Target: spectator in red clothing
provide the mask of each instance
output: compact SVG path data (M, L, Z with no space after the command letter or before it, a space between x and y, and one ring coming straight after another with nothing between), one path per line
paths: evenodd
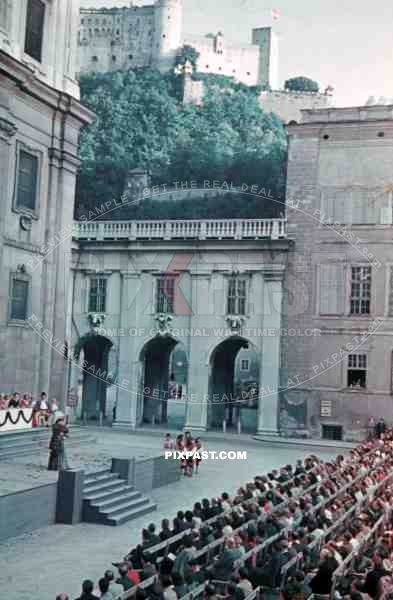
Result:
M129 579L133 582L134 585L138 585L140 583L141 579L139 572L133 568L133 565L129 560L127 564L128 568L127 575Z
M20 402L20 408L28 408L30 405L29 397L28 394L24 394L22 399Z

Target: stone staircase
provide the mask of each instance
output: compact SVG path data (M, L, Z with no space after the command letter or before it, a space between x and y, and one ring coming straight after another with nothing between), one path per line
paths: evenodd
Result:
M47 451L51 433L48 428L33 428L35 429L11 432L5 432L0 434L0 459L5 461L17 457L28 457L32 454L38 453L42 451ZM85 444L90 444L96 438L81 428L75 427L71 427L70 436L67 440L67 448L79 446Z
M119 525L153 511L157 509L157 505L148 498L121 479L117 473L113 473L108 469L85 475L83 495L83 521L114 526Z

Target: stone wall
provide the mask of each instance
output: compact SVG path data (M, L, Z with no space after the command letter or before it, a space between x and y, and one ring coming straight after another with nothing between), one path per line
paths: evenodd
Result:
M278 45L277 38L269 26L252 31L252 43L240 44L225 39L221 31L213 35L183 35L182 26L182 14L183 6L181 0L160 0L145 6L134 6L119 8L81 9L79 33L79 73L93 72L102 73L110 71L132 69L144 67L157 67L164 72L173 68L175 55L182 45L192 45L199 53L197 71L232 76L237 80L249 85L263 84L273 87L277 87L278 53Z
M75 2L70 0L47 2L41 63L30 58L21 51L24 42L27 2L9 3L5 14L3 1L3 24L6 16L8 32L0 28L0 69L1 73L0 120L0 266L3 284L0 291L0 330L2 374L2 392L31 391L37 395L44 390L62 402L64 398L64 357L66 334L66 308L71 244L65 231L70 230L73 219L76 174L78 166L78 142L80 127L93 120L93 114L78 102L79 89L75 81L75 57L69 36L78 13ZM22 319L12 318L10 298L14 278L27 283L27 301ZM59 343L57 349L31 328L26 319L33 318ZM35 165L27 176L28 184L23 181L21 163L22 158ZM29 201L19 202L18 186L28 186Z
M21 535L55 523L57 492L57 482L11 494L0 496L0 541Z
M124 8L119 9L81 10L79 36L79 72L105 72L113 70L135 68L151 66L153 61L153 45L155 20L153 7L139 7L130 9Z
M217 40L220 36L211 37L201 36L186 36L184 43L193 47L198 51L200 55L197 62L197 71L203 73L210 73L234 77L237 80L249 85L257 85L259 81L260 47L257 45L251 45L246 46L227 41L223 42L222 51L217 51Z
M179 461L174 459L167 459L163 456L154 457L135 461L134 481L134 485L137 490L146 493L156 488L176 482L180 479Z
M289 255L286 287L291 291L291 302L288 311L289 326L299 333L288 339L288 377L297 388L286 390L289 406L304 408L308 430L315 436L321 436L323 425L342 426L344 439L356 438L360 431L364 433L369 416L393 421L392 384L392 350L393 314L391 309L393 252L391 242L392 223L393 121L393 107L369 107L304 111L302 124L289 126L289 152L287 190L287 215L289 226L296 229L296 243ZM351 312L352 267L369 267L371 271L370 313L355 314ZM351 388L348 383L348 354L365 355L367 362L366 387ZM369 327L374 328L375 319L379 319L375 334L363 336ZM317 336L305 336L307 330L320 331Z
M265 91L261 93L259 100L261 106L265 112L275 112L286 124L292 121L301 122L301 110L306 109L317 109L329 107L332 102L332 95L310 92L296 92L280 90L275 90L271 91Z
M44 0L45 10L44 32L42 46L42 57L40 62L24 52L25 44L25 34L28 0L19 0L15 2L11 0L0 0L0 49L26 65L34 72L34 76L50 86L79 98L79 88L76 80L77 60L77 38L74 32L78 29L79 11L79 3L72 0Z

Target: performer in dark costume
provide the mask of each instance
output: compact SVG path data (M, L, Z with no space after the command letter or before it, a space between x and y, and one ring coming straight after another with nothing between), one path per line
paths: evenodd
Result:
M64 416L58 416L52 428L52 435L49 446L50 456L49 454L48 470L61 470L65 468L64 460L65 458L64 443L64 439L68 434L69 431L65 424L65 420Z

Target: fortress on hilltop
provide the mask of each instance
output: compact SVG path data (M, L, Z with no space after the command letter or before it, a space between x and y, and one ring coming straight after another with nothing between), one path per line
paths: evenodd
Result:
M183 34L182 26L183 0L157 0L150 5L138 6L133 3L122 8L81 9L80 14L79 47L80 73L103 72L144 67L155 67L164 72L173 67L177 51L184 45L193 46L200 54L197 65L197 72L219 74L233 77L237 80L249 85L262 85L276 89L278 85L278 40L271 27L264 27L252 29L252 43L244 45L227 41L222 32L200 36L188 36Z
M127 6L110 8L86 8L80 10L79 45L79 73L97 73L151 67L166 72L175 67L176 54L185 45L193 46L199 54L196 67L197 73L224 75L250 86L259 85L266 89L259 96L260 106L267 112L274 112L285 122L300 121L302 109L326 108L331 105L332 97L330 93L280 91L278 83L278 39L271 27L253 28L250 44L240 44L226 39L221 31L204 35L185 35L182 30L183 14L183 0L157 0L149 5L140 6L133 3ZM185 79L183 103L202 104L204 92L204 81L192 79L190 73Z

